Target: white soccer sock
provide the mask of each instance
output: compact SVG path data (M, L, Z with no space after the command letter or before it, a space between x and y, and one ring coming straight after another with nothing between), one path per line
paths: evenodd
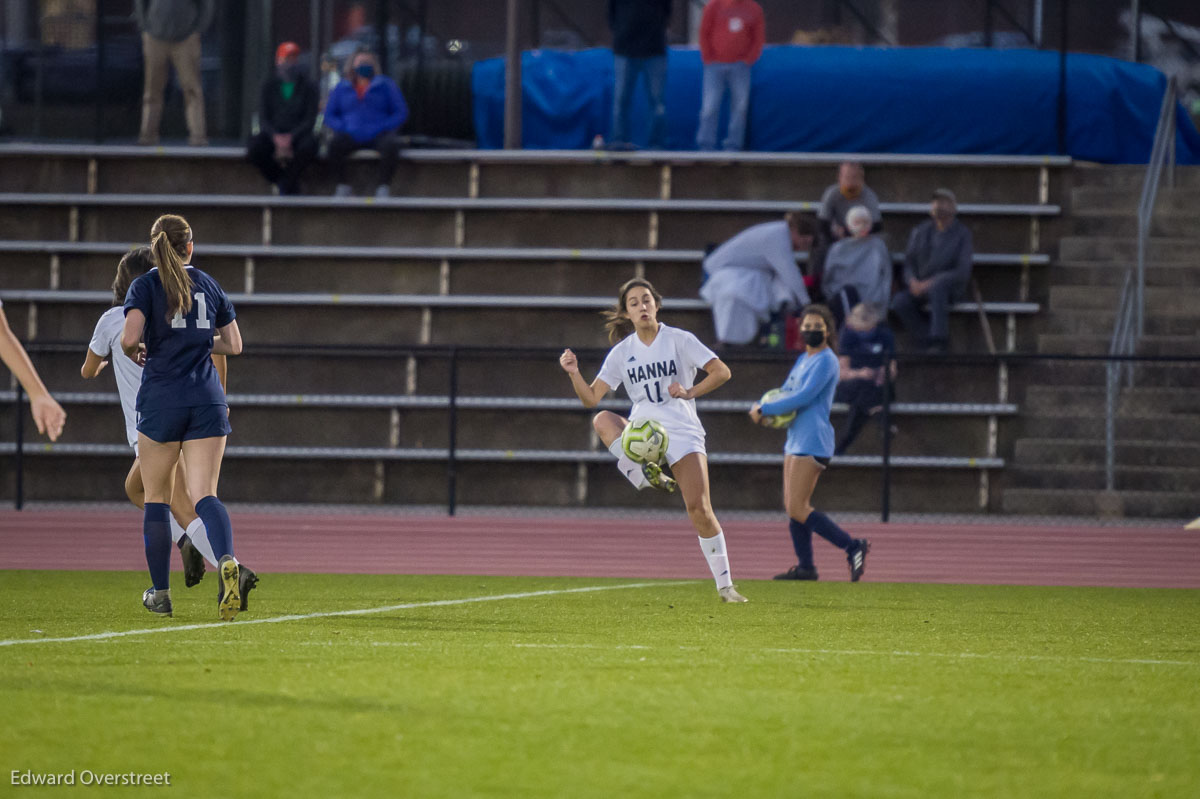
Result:
M192 543L213 568L218 565L211 545L208 539L207 531L201 519L197 517L189 525L187 529L187 533Z
M172 542L177 544L186 532L176 520L172 514L169 518L169 523Z
M617 466L619 470L639 491L650 485L642 471L641 465L635 462L626 455L622 448L619 437L607 448L617 459Z
M719 532L716 536L708 538L700 537L699 542L716 584L718 590L732 585L732 580L728 556L723 532Z

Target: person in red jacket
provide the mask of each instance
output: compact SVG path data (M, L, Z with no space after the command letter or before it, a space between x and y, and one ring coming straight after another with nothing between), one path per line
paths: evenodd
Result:
M765 37L763 10L755 0L710 0L704 9L699 36L703 66L703 84L702 105L696 143L700 150L714 150L716 146L718 119L726 88L730 96L730 114L727 134L722 146L727 152L744 150L746 120L751 86L751 68L761 55Z

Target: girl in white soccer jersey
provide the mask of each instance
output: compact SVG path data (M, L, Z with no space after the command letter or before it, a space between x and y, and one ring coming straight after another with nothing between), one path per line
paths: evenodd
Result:
M690 332L659 323L656 317L663 298L648 281L635 277L620 288L617 305L605 315L610 342L617 342L608 354L596 379L589 385L580 374L577 357L567 348L559 359L584 407L594 408L611 389L622 384L633 403L631 418L657 420L668 433L667 460L675 478L668 477L656 464L637 465L623 453L620 439L628 420L610 411L601 411L592 419L596 432L618 460L618 468L639 490L649 485L671 493L679 488L723 602L746 602L733 586L723 532L711 506L704 430L695 411L695 398L711 392L731 378L730 369ZM693 385L697 368L707 372L706 378Z
M135 459L125 481L125 489L130 502L143 510L145 493L138 454L135 401L141 384L143 369L121 351L120 340L124 324L123 302L134 278L156 267L150 247L139 247L121 257L113 284L114 305L99 318L80 375L86 379L95 378L111 361L124 415L128 443L135 451ZM196 585L204 576L206 560L215 567L217 563L202 522L197 516L187 495L184 467L181 459L176 472L174 489L171 499L171 535L180 551L185 573L185 582L188 587ZM257 585L257 575L243 565L240 570L241 588L241 610L247 610L247 593ZM226 372L226 356L213 354L212 360L224 385Z

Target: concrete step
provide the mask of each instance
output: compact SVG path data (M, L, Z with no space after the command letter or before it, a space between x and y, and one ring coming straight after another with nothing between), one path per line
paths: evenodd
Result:
M1091 386L1031 386L1026 390L1022 410L1030 414L1059 413L1066 411L1078 414L1104 417L1106 401L1105 392ZM1120 393L1117 409L1117 414L1200 414L1200 394L1188 388L1155 388L1139 386L1131 389L1124 388Z
M1111 334L1084 335L1048 333L1037 335L1037 352L1046 354L1102 355L1110 352ZM1191 356L1200 355L1200 337L1193 335L1148 335L1143 337L1138 346L1137 354L1147 356Z
M1056 309L1046 317L1039 329L1042 333L1099 336L1111 335L1115 322L1115 313L1111 307L1106 310ZM1200 319L1195 315L1167 315L1156 311L1147 313L1144 321L1146 334L1153 336L1190 336L1200 330Z
M1106 236L1064 236L1059 243L1059 258L1064 261L1088 261L1105 263L1114 262L1129 264L1135 263L1137 254L1136 238L1131 236L1118 237ZM1159 237L1150 239L1147 249L1147 257L1154 262L1178 262L1200 267L1200 238L1167 238Z
M1075 309L1101 310L1111 312L1115 309L1120 298L1121 288L1117 286L1070 286L1052 285L1049 296L1049 307L1052 312ZM1174 288L1147 286L1144 291L1145 308L1149 315L1165 314L1190 317L1197 322L1193 330L1200 330L1200 288Z
M1134 188L1115 188L1099 186L1077 186L1071 190L1072 206L1072 215L1097 213L1128 214L1135 217L1141 198L1142 188L1140 183ZM1164 182L1160 184L1154 210L1156 214L1188 214L1200 201L1200 186L1180 185L1170 189Z
M1197 499L1193 492L1121 491L1108 492L1098 491L1066 491L1050 489L1008 488L1003 491L1001 506L1004 513L1056 516L1062 515L1143 518L1167 518L1172 519L1191 518L1196 515Z
M1065 231L1068 235L1083 236L1136 237L1140 228L1134 209L1127 213L1116 213L1104 211L1073 212ZM1186 238L1194 236L1196 232L1195 214L1178 209L1173 206L1165 211L1159 210L1154 213L1150 225L1150 233L1151 237ZM1200 198L1200 190L1196 195Z
M1128 191L1140 196L1146 172L1146 165L1108 165L1075 163L1072 169L1073 184L1075 188L1094 187L1109 190L1121 190ZM1176 188L1200 188L1200 167L1177 165L1174 170ZM1166 190L1167 184L1165 171L1160 184Z
M1105 388L1107 377L1107 370L1105 361L1080 361L1048 360L1029 363L1019 372L1013 373L1028 386L1088 387L1092 391ZM1196 363L1181 362L1177 363L1145 363L1134 366L1135 385L1141 388L1186 388L1194 390L1200 387L1200 367Z
M1006 472L1006 481L1008 486L1016 488L1103 491L1106 485L1106 472L1103 466L1086 467L1078 466L1013 464ZM1137 467L1118 464L1114 470L1114 489L1124 491L1189 492L1195 496L1200 496L1200 468L1150 467Z
M1115 435L1120 440L1160 440L1200 442L1200 414L1156 414L1134 415L1118 415L1115 420ZM1022 435L1032 438L1051 438L1092 439L1105 436L1105 416L1086 416L1070 413L1027 415L1020 423Z
M1106 462L1104 438L1085 439L1050 438L1038 439L1029 438L1016 440L1013 461L1023 465L1059 465L1100 466ZM1155 440L1118 440L1115 449L1115 461L1124 465L1193 468L1200 460L1200 443L1167 442Z
M1119 289L1123 284L1128 266L1111 262L1074 261L1057 263L1050 269L1049 280L1053 285L1082 286L1114 286ZM1200 271L1194 264L1180 263L1159 263L1147 265L1145 280L1148 287L1179 288L1200 288Z

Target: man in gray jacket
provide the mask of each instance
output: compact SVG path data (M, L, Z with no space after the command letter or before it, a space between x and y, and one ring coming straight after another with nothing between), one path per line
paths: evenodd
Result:
M174 65L185 103L185 113L190 146L207 145L206 128L200 68L201 50L201 35L211 22L214 11L214 0L135 0L135 14L142 34L144 66L144 92L139 144L154 145L158 143L163 104L163 95L168 77L168 62Z
M903 275L906 288L893 297L891 307L900 319L910 337L932 354L944 354L948 348L948 316L950 305L962 296L970 280L973 261L973 246L971 233L956 217L956 197L948 188L934 190L930 211L931 219L917 226L910 236L905 255Z

